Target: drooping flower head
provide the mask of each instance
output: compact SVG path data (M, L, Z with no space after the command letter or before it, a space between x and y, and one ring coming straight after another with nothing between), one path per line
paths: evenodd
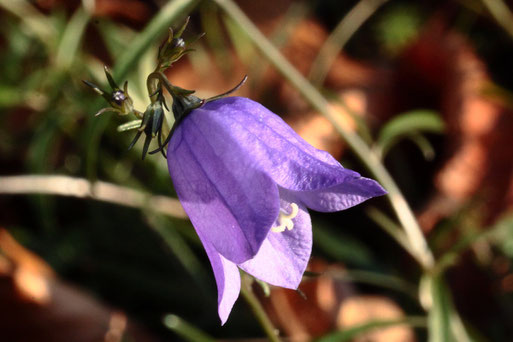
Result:
M238 267L257 278L273 285L294 289L298 287L310 256L312 245L312 233L310 217L306 208L323 212L330 212L343 210L369 199L386 193L378 183L343 167L328 153L314 148L301 138L279 117L261 105L247 98L229 97L214 101L194 110L182 120L171 138L168 149L168 159L169 171L179 198L202 242L212 265L218 288L219 317L224 324L240 291L240 278Z
M328 153L314 148L301 138L279 117L261 105L246 98L226 96L241 86L245 79L236 87L226 93L205 100L194 96L194 92L174 86L162 72L191 49L186 48L190 42L180 38L187 23L174 34L171 29L168 38L159 50L157 67L147 80L150 103L144 112L134 109L125 84L123 91L118 87L109 71L104 69L112 91L108 92L87 81L83 81L105 98L110 105L98 113L113 111L123 115L132 113L139 119L120 126L119 131L138 128L130 148L144 132L143 159L153 138L157 137L158 148L149 154L160 152L166 157L164 150L166 144L169 171L179 198L205 248L213 269L218 289L218 313L224 325L239 294L241 284L239 268L258 279L273 285L294 289L298 287L309 260L312 247L312 228L308 209L324 212L340 211L387 192L377 183L343 167ZM176 120L166 139L162 137L164 111L169 110L163 95L164 88L174 97L171 109Z

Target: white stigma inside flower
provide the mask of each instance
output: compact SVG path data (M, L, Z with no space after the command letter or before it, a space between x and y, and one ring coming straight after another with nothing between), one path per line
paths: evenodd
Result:
M291 230L292 230L294 226L294 222L291 220L293 219L297 216L299 209L297 204L293 203L291 203L290 208L291 206L291 210L290 214L286 214L280 209L279 217L278 218L279 226L273 227L271 229L272 232L282 232L286 230L284 229Z

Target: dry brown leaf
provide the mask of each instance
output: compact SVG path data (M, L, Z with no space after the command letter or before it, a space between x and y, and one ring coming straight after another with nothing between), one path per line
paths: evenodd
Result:
M265 302L270 313L284 330L284 336L289 337L291 341L298 342L309 341L334 329L336 322L336 314L341 301L352 293L352 287L346 283L335 281L330 275L321 275L323 273L332 270L341 270L340 266L329 266L323 261L318 259L314 259L310 261L308 268L311 272L315 272L321 274L320 276L312 278L305 278L302 282L299 289L305 294L306 300L298 292L276 287L272 287L271 296Z
M52 269L39 257L22 246L5 230L0 228L0 305L2 309L0 313L0 340L4 341L21 342L29 341L54 342L95 342L99 341L112 342L119 342L125 334L139 341L156 341L156 339L130 322L124 313L105 306L91 296L59 280Z
M141 1L137 0L97 0L95 7L95 16L106 16L116 20L127 20L134 23L145 23L151 18L152 13L148 5Z
M299 288L305 295L306 299L294 291L273 287L270 298L262 298L268 311L273 318L284 331L283 335L288 337L291 341L298 342L310 341L331 332L374 320L386 320L404 317L402 310L394 303L385 297L379 296L361 296L357 295L352 285L338 276L344 274L344 269L338 265L329 265L319 259L312 259L309 265L309 270L321 275L317 277L305 278ZM415 341L412 329L404 326L399 326L376 330L364 335L365 341Z
M404 313L399 306L389 299L381 296L353 296L345 300L340 307L337 319L337 326L342 329L359 325L375 321L396 320L404 317ZM416 341L412 329L406 326L390 326L392 327L380 328L360 335L353 340L356 342L386 342L390 341L399 342L411 342Z

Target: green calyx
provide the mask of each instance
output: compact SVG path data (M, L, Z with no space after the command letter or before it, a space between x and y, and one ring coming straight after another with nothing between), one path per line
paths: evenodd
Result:
M194 50L187 47L191 45L204 35L204 32L190 39L185 40L181 37L183 33L189 22L190 17L188 17L185 22L182 26L176 33L170 27L167 40L163 44L159 49L158 56L158 65L156 69L158 71L163 71L181 58L181 57L189 52Z
M134 108L132 100L128 94L127 82L124 83L123 89L119 88L107 67L105 67L105 74L111 90L107 92L89 81L82 81L100 95L109 103L110 107L103 108L96 115L110 111L121 115L134 114L137 119L119 126L118 131L138 129L128 149L132 148L144 133L145 137L143 147L142 158L144 159L148 152L151 141L155 138L159 147L148 154L161 153L166 158L165 149L175 130L187 115L204 104L226 96L237 90L246 81L246 77L234 88L222 94L206 99L201 99L194 95L195 91L185 89L172 85L167 78L164 71L183 56L193 50L187 47L203 36L203 34L198 35L192 39L186 40L181 37L189 21L188 17L181 28L174 33L170 27L168 37L159 49L158 54L158 63L154 71L147 77L147 85L150 103L144 112L139 111ZM172 112L175 120L171 128L166 124L165 115L166 110ZM163 93L164 89L171 95L173 102L170 111ZM164 131L169 131L166 137Z
M97 116L103 113L108 112L115 112L120 115L124 115L133 114L137 115L137 113L134 113L134 109L133 102L128 93L128 82L124 83L123 90L118 86L114 80L109 69L105 66L104 68L105 74L109 84L111 91L106 91L102 89L96 85L88 81L84 80L83 81L86 85L90 87L96 92L104 98L110 105L110 107L106 107L102 109L95 114Z

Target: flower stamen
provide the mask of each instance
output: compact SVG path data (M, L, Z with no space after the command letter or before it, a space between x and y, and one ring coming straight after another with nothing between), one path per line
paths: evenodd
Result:
M276 227L272 227L271 230L273 232L277 232L279 233L285 231L285 229L290 230L292 230L294 226L294 222L292 221L297 215L299 211L298 205L294 203L291 203L290 208L291 206L291 210L290 214L288 214L284 213L280 208L279 218L278 216L278 221L280 225Z

